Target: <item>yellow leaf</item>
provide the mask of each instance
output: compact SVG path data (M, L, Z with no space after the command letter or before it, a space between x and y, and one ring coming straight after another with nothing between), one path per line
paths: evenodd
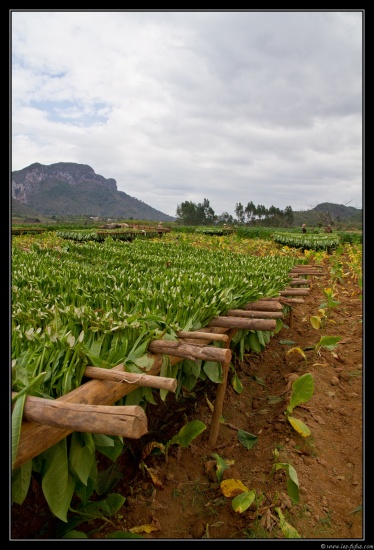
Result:
M288 420L292 426L302 437L306 437L310 436L311 432L309 428L301 421L293 417L288 416Z
M300 354L305 360L306 358L306 356L302 349L299 347L289 349L286 353L286 355L291 355L289 354L294 353L296 352Z
M145 465L145 468L147 472L150 476L152 480L152 482L157 488L161 489L163 488L163 484L157 475L156 470L152 468L150 468Z
M315 329L319 329L321 325L321 318L318 316L311 316L310 318L310 322L313 328Z
M213 404L210 401L206 395L205 398L206 396L206 400L210 410L211 410L212 413L214 409L214 408Z
M146 525L142 525L134 527L129 529L129 532L134 533L143 533L141 532L149 533L160 530L159 528L154 525L150 524L144 524Z
M232 479L229 479L222 481L220 485L223 495L227 497L234 497L242 493L243 492L248 492L249 490L240 480Z
M141 455L141 460L144 460L147 456L151 454L151 453L154 448L158 448L163 453L165 453L165 448L163 444L155 441L150 441L152 442L149 442L143 447Z

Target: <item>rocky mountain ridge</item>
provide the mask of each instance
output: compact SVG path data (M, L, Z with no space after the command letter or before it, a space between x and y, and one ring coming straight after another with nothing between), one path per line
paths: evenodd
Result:
M155 209L143 202L117 189L117 182L112 178L107 179L97 173L88 165L64 162L47 165L35 163L21 170L12 172L12 202L17 201L33 211L49 216L72 216L83 215L130 219L146 219L152 221L173 221L174 218Z

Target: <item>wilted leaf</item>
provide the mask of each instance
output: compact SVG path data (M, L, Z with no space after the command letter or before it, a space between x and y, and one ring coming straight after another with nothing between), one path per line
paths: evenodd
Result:
M276 507L275 509L280 519L280 526L282 531L286 538L301 538L301 537L298 533L295 528L294 528L286 521L280 508Z
M313 328L315 329L319 329L321 326L321 318L318 316L311 316L310 318L310 322Z
M311 431L310 430L303 422L298 419L288 416L288 420L292 426L298 433L304 437L307 437L311 435Z
M217 454L215 452L212 456L216 461L216 468L217 466L216 474L218 482L221 482L224 471L230 467L234 462L235 461L226 461L221 457Z
M221 482L220 485L223 495L227 497L234 497L244 492L248 492L249 490L240 480L232 479L228 479Z
M289 355L293 353L299 353L305 360L306 358L306 356L302 349L299 347L289 349L286 353L286 355Z
M143 533L141 532L149 533L160 530L160 528L152 524L144 524L146 525L142 525L131 528L129 530L130 533Z
M141 453L141 460L144 460L146 457L150 455L153 449L158 448L164 455L165 451L165 446L161 443L155 441L151 441L144 446Z
M156 487L160 489L164 488L163 487L163 484L159 478L155 469L154 468L150 468L148 467L143 463L145 469L151 478L154 485Z

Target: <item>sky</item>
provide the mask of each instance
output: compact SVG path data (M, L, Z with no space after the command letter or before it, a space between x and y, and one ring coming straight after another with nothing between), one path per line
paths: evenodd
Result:
M170 10L10 10L11 59L11 171L21 170L36 162L46 165L61 162L71 162L88 165L100 176L116 179L117 189L170 216L175 216L178 205L186 201L198 204L207 199L217 216L225 212L235 216L236 204L272 207L304 211L326 202L362 208L363 190L363 56L364 10Z

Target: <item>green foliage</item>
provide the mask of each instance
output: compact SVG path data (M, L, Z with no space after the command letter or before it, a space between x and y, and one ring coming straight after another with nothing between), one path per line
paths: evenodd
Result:
M314 381L312 376L310 373L306 373L296 379L292 384L292 391L289 404L287 408L287 413L291 413L295 407L310 400L313 394L314 390Z
M194 420L184 425L181 429L172 439L167 442L166 449L168 449L172 444L176 444L182 447L188 447L194 439L200 435L206 428L206 425L202 422L198 420Z
M233 498L232 502L232 506L235 512L237 512L241 513L248 509L252 504L255 500L256 496L256 492L253 490L249 491L246 491L240 494Z
M224 471L230 468L230 464L229 464L221 457L216 453L214 453L211 455L216 461L216 474L217 480L219 483L223 480L222 479Z
M322 250L329 251L334 249L339 246L340 242L338 235L334 234L315 234L309 233L305 234L299 233L274 232L273 237L274 242L284 246L299 248L310 250Z
M248 432L239 429L237 433L238 437L238 439L243 446L247 449L249 450L250 449L256 444L258 440L258 436L256 436Z
M283 462L274 462L272 469L272 474L277 471L281 469L286 471L287 475L287 491L289 496L294 503L299 503L299 484L298 477L296 471L291 464ZM274 450L274 457L276 461L279 454L277 450Z
M279 517L280 521L280 526L285 538L289 539L292 538L301 538L301 537L294 527L291 526L285 519L283 514L281 510L281 508L277 507L275 509Z

